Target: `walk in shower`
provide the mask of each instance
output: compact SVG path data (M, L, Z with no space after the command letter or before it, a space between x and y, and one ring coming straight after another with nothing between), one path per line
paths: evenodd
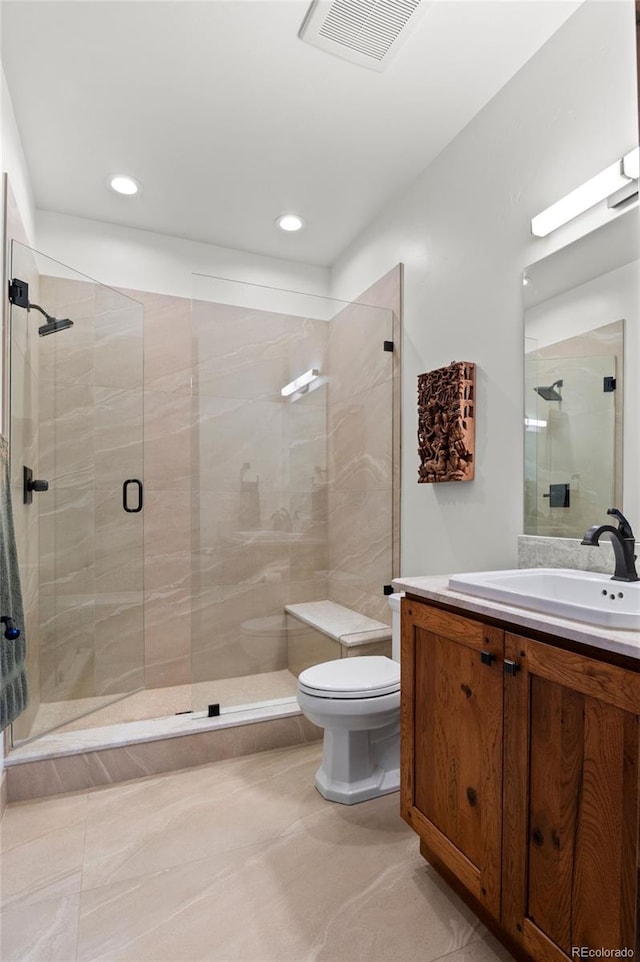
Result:
M14 745L56 728L67 730L188 713L194 718L292 700L296 674L310 657L304 637L285 615L285 605L328 599L390 624L384 591L397 571L397 465L398 357L392 346L399 322L388 302L399 296L399 269L385 278L366 306L194 274L192 298L107 288L14 241L10 275L29 284L30 299L51 315L74 323L46 338L38 335L39 314L14 304L11 313L11 447L12 487L25 606L31 705L13 726ZM23 504L24 466L49 485ZM339 646L327 639L324 658L340 657Z

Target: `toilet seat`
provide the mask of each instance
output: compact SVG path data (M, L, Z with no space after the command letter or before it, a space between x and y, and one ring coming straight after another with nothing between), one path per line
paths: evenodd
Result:
M385 656L361 656L340 659L316 665L306 669L299 675L298 682L299 690L314 697L329 699L366 699L400 692L400 665Z

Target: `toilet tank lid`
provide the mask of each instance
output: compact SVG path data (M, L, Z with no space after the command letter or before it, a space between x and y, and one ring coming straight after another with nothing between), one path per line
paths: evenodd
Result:
M316 665L306 669L299 676L299 683L306 689L314 689L321 692L356 692L378 694L398 690L400 682L400 664L384 656L358 656L344 658Z

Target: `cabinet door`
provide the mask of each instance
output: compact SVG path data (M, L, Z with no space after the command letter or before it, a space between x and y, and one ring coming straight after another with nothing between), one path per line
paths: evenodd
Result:
M503 925L537 962L555 962L576 957L576 950L626 950L629 958L638 947L638 791L640 674L513 635L505 635L505 658L517 663L519 671L505 680L505 757L503 863Z
M500 892L503 688L502 679L502 631L407 599L402 606L402 815L420 836L427 854L441 861L497 919L500 909Z

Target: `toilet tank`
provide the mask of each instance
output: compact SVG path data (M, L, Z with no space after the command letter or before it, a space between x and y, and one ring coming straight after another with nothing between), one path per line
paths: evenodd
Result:
M388 601L391 609L392 617L392 659L400 663L400 602L405 592L389 594Z

